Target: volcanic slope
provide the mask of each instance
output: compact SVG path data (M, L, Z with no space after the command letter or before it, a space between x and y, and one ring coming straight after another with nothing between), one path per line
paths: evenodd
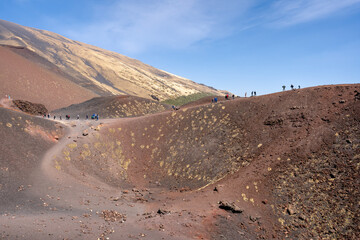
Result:
M20 210L25 206L33 210L38 208L43 204L40 200L28 195L26 190L32 187L33 183L29 181L30 176L35 169L40 168L42 155L56 143L58 138L65 134L63 127L58 123L48 121L25 114L0 107L0 147L1 151L0 158L0 210L1 214L8 211L16 211Z
M120 95L118 96L98 97L79 104L74 104L70 106L60 109L53 111L52 114L59 117L60 116L70 115L71 118L75 118L78 114L81 119L85 119L87 114L89 118L93 114L98 114L100 118L113 118L132 117L155 113L159 112L164 111L171 108L170 106L151 100L134 96L124 95Z
M178 213L185 209L194 215L195 222L200 220L204 224L191 230L201 232L204 236L217 238L221 235L229 239L261 237L270 238L356 238L359 234L359 169L360 165L359 130L360 103L359 98L359 85L346 85L342 86L325 86L285 92L264 96L239 99L136 118L123 119L98 125L96 133L78 141L75 145L66 147L62 156L57 156L57 164L63 170L81 179L81 175L77 175L68 170L75 168L96 178L116 188L132 186L139 188L162 189L163 192L152 197L162 199L168 211ZM218 201L226 202L243 210L243 214L230 214L218 209ZM183 221L186 226L186 219L177 219L173 215L168 217L169 221ZM176 234L181 234L184 230L172 229ZM140 201L153 201L139 197ZM155 202L148 205L160 206ZM67 162L66 157L72 160Z
M70 104L79 103L97 96L98 95L87 89L76 84L69 80L69 76L62 74L62 72L49 62L26 49L17 49L0 46L0 82L1 86L0 91L0 96L10 95L12 99L20 99L32 102L45 104L47 109L52 110L70 105ZM22 56L27 54L27 57Z
M0 20L0 45L3 45L26 49L32 52L51 63L68 76L72 76L68 79L75 84L85 88L100 96L125 94L134 95L150 99L151 95L155 95L161 100L174 97L202 92L206 92L220 95L223 92L212 88L155 68L136 60L114 52L109 51L93 46L69 39L55 33L23 26L2 20ZM25 53L24 51L18 51L19 55Z
M15 205L3 204L0 220L0 233L3 238L32 238L77 239L100 238L131 239L136 238L165 239L358 239L359 234L360 138L360 84L351 85L323 86L248 98L239 98L218 103L184 108L177 111L167 111L143 116L118 119L82 120L60 121L67 126L66 134L42 156L40 167L37 160L32 168L20 162L18 166L26 175L12 186L5 188L4 193L24 194ZM0 147L7 148L7 155L24 154L39 154L17 148L16 142L21 140L22 135L12 144L3 143ZM16 178L17 174L7 174L10 164L3 156L1 172L3 177ZM2 130L9 131L7 123L17 125L16 118L11 116L3 120ZM55 125L54 121L30 117L42 122ZM12 164L24 160L14 157ZM5 131L3 140L11 133ZM40 155L49 148L45 146Z

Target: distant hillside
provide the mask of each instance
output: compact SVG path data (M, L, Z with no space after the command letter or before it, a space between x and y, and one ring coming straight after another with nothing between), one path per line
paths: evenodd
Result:
M31 61L35 62L39 65L56 72L70 81L79 87L87 89L94 95L106 96L109 95L128 94L151 99L151 95L155 95L161 100L202 92L211 93L217 95L223 94L222 92L212 88L155 68L136 60L114 52L109 51L93 46L69 39L55 33L23 26L2 20L0 20L0 45L7 46L12 46L11 50ZM11 78L0 76L0 82L9 81ZM12 89L10 87L7 91L11 93ZM26 79L32 79L27 76Z

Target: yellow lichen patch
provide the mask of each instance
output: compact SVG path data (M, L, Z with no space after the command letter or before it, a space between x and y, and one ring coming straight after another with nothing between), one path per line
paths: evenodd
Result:
M77 147L77 144L75 143L71 143L66 146L69 147L71 149L73 149Z
M143 149L144 149L145 146L144 145L140 145L140 148Z
M91 151L87 149L86 149L82 151L81 152L80 154L83 159L84 159L89 156L91 155Z
M338 137L339 135L339 133L335 133L335 136Z
M164 161L160 161L159 163L160 167L163 167L164 163Z
M72 159L68 156L65 156L65 158L68 162L69 161Z
M134 136L134 132L130 132L130 135L133 137Z
M225 109L225 106L222 106L222 109Z
M268 171L271 171L273 169L270 167L268 167Z
M262 146L261 142L260 145L259 143L257 147L260 148Z
M117 131L113 128L109 128L108 131L111 133L115 133Z
M149 149L149 145L148 146L147 144L146 149Z
M124 169L127 170L129 165L130 165L131 161L129 158L128 160L124 161L123 166Z
M282 159L279 157L276 159L280 161Z
M244 201L247 202L248 200L248 198L247 198L245 193L242 193L241 196L242 196Z
M152 124L151 127L152 129L154 126L154 124Z
M252 198L250 198L250 202L254 204L254 199Z
M173 118L176 114L176 112L173 112L171 115Z
M123 128L118 128L118 131L121 131L122 129Z
M58 161L55 160L55 168L60 171L61 169L61 167Z
M278 221L282 224L280 225L284 225L285 220L281 218L278 219Z
M63 153L65 156L69 156L70 154L70 152L66 150L64 150Z
M117 140L116 139L116 143L119 147L121 144L121 142Z
M249 186L247 184L246 189L249 189Z
M12 127L12 124L11 123L7 123L6 126L10 128Z

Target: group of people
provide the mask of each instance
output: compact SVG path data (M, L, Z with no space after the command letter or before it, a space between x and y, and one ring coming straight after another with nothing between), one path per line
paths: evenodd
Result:
M215 98L212 98L211 102L212 100L212 103L217 103L218 102L218 98L217 97L213 97ZM230 98L229 94L226 94L225 97L226 100L230 100ZM235 99L235 95L234 94L230 97L233 99Z
M93 114L91 117L91 119L99 120L99 115L97 114ZM44 114L43 117L46 118L46 116L49 120L51 116L50 115L50 114ZM70 115L66 115L65 118L66 116L66 120L70 120ZM86 118L87 121L89 119L89 115L87 113L85 118ZM76 118L77 118L78 121L80 118L80 117L78 114ZM60 114L59 119L60 120L62 120L62 116ZM56 120L56 116L54 114L53 119Z
M296 89L292 83L290 86L291 90L295 90ZM284 84L282 87L283 91L285 91L286 87ZM298 89L300 89L300 85L298 85Z
M226 100L229 100L230 98L229 94L226 94L225 97ZM236 98L235 97L234 93L232 96L232 99Z

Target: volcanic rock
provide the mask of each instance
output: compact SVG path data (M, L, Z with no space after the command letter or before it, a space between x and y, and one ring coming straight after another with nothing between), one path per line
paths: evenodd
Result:
M28 101L20 100L13 100L13 104L22 111L33 115L45 115L48 111L44 105L42 104L32 103Z
M219 204L219 208L222 209L233 212L234 213L242 213L243 211L244 210L239 207L233 202L224 201L220 201Z

